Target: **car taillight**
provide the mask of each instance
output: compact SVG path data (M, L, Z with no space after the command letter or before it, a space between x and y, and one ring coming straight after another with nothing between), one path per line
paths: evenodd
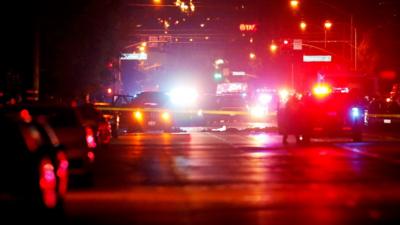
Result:
M87 153L88 158L90 162L94 162L95 158L95 156L94 152L90 151Z
M59 179L59 193L63 196L66 194L68 185L68 171L69 163L66 156L64 152L58 152L57 157L59 164L57 170L57 176Z
M265 118L263 117L267 116L268 109L267 108L267 107L257 106L255 106L250 108L250 115L255 118Z
M56 182L56 176L55 172L54 167L50 160L46 158L41 161L40 166L40 176L39 181L40 189L42 194L42 198L44 205L48 208L54 208L57 204Z
M85 128L86 136L86 142L88 147L91 148L96 148L97 146L93 130L89 127L87 127Z

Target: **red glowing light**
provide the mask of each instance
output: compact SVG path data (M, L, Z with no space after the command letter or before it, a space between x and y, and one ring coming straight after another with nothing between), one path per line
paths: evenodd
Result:
M87 146L90 148L96 148L97 144L96 145L96 141L95 139L93 130L89 127L86 127L85 132L86 130L86 138Z
M42 193L42 200L46 207L50 208L54 208L57 204L56 181L56 177L54 169L54 167L49 159L43 159L40 165L40 178L39 182L41 191Z
M95 154L91 151L90 150L87 154L88 157L90 162L94 162L95 158Z

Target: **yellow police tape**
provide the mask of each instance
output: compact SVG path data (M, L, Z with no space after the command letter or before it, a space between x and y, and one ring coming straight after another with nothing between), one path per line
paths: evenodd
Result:
M367 117L374 118L389 119L396 119L400 118L400 114L368 114Z
M116 107L100 106L95 107L99 110L104 111L114 111L126 112L126 111L130 112L134 112L138 111L143 112L163 112L167 111L172 113L183 114L188 114L203 115L207 114L212 115L227 115L231 116L244 115L250 115L251 113L247 111L222 110L173 110L157 108L144 108L122 107ZM276 112L269 112L264 115L267 116L276 116Z
M164 112L166 111L179 114L185 114L206 115L204 114L213 115L227 115L231 116L244 115L248 115L252 114L248 111L226 110L200 110L202 109L196 110L170 110L158 108L145 108L123 107L116 107L101 105L97 105L96 109L103 111L122 111L120 112L127 111L134 112L138 111L143 112ZM400 119L400 114L367 114L367 117L371 118L386 119ZM276 116L277 114L275 111L273 112L269 112L264 115L266 116Z

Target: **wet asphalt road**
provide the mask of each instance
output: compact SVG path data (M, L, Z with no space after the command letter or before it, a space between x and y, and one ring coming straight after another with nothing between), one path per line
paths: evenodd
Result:
M112 142L109 148L98 151L93 187L76 187L71 189L66 200L66 211L68 224L202 224L328 224L400 224L400 139L375 135L368 135L364 143L353 143L347 139L314 139L310 146L297 146L292 139L290 145L282 146L280 137L273 133L212 133L198 132L177 134L140 134L124 136Z

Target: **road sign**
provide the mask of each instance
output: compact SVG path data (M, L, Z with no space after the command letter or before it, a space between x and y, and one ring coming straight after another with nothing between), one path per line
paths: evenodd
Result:
M147 53L123 53L120 59L123 60L147 60L148 58L148 57Z
M257 28L256 24L240 24L239 27L240 31L244 32L245 31L256 31L257 29Z
M330 55L304 55L303 58L303 62L332 62L332 56Z
M170 35L157 35L159 36L152 35L154 36L149 36L148 41L150 43L164 43L171 42L172 40L172 36Z
M244 71L232 71L232 76L246 76L246 72Z
M302 50L302 39L294 39L293 42L293 50Z

